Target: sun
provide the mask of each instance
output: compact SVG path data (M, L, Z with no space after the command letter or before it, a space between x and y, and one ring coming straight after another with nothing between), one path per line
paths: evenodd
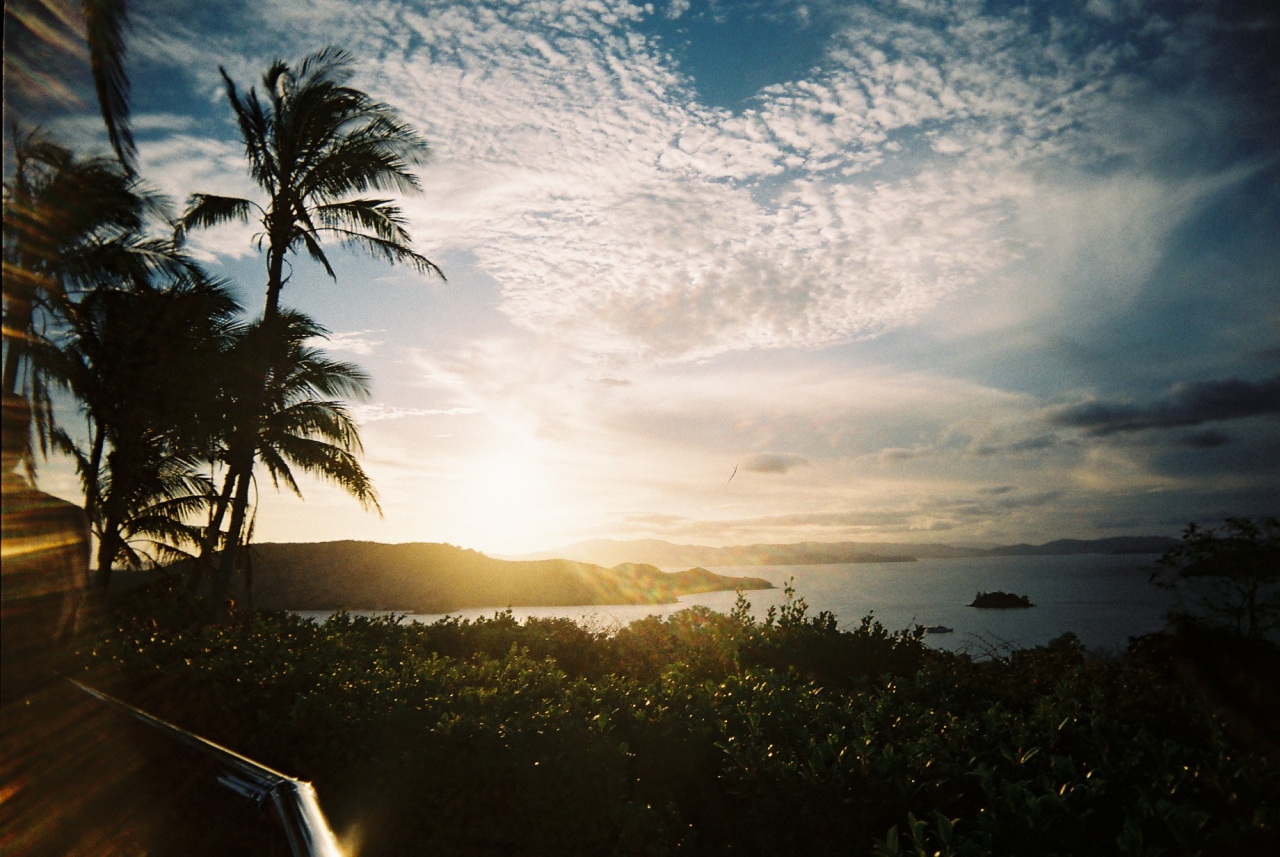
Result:
M531 454L523 451L510 450L476 459L468 468L458 487L458 512L467 518L471 545L499 552L514 552L540 546L551 522L563 514L563 493L560 482L547 464Z

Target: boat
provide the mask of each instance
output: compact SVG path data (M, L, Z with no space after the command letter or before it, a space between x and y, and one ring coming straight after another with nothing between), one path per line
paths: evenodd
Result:
M924 630L927 633L934 634L951 633L955 630L953 628L941 625L933 625L931 626L926 626Z

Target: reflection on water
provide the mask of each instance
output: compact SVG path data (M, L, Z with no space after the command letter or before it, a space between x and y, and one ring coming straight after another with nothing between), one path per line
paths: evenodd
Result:
M716 573L764 577L780 588L746 593L754 616L763 618L768 608L785 602L782 586L792 577L798 595L806 600L812 613L826 610L835 614L843 627L855 626L870 612L891 631L917 624L951 626L953 633L928 635L925 640L934 647L978 653L1005 643L1019 648L1042 644L1067 631L1074 632L1089 649L1122 650L1129 637L1160 630L1172 597L1147 583L1155 555L1088 555L1065 556L923 559L915 563L903 563L713 568ZM695 604L728 613L737 598L734 592L716 592L683 597L677 604L537 607L512 608L515 617L565 617L602 630L615 629L649 615L665 616ZM1001 590L1028 595L1036 607L1023 610L982 610L966 606L978 591ZM493 607L457 611L449 615L470 619L493 615ZM445 614L408 615L410 621L433 622ZM328 611L301 611L305 615L323 620Z

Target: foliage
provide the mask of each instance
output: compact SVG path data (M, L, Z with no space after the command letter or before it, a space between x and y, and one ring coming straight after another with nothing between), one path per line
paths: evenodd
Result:
M126 51L124 35L130 24L127 0L84 0L80 4L63 0L9 0L4 9L6 67L5 114L11 116L11 95L20 104L25 100L60 102L80 107L79 99L73 94L69 71L77 66L86 48L98 103L111 146L127 170L135 169L136 149L130 128L129 81L124 66Z
M1160 660L1138 651L1112 661L1089 657L1071 636L987 663L924 648L919 631L889 633L870 617L853 630L840 630L828 613L812 618L796 598L764 622L751 621L742 602L732 616L696 609L635 623L610 635L563 620L515 621L509 612L474 621L447 619L427 626L337 614L321 626L284 613L248 613L221 625L191 624L179 599L162 591L125 607L119 628L85 655L87 665L141 706L275 767L313 780L339 832L359 831L361 854L1054 854L1261 853L1276 842L1280 813L1280 774L1264 760L1241 750Z
M89 448L81 449L65 431L56 433L62 450L73 456L85 491L85 507L99 540L97 577L104 586L118 560L136 568L158 558L171 558L180 546L197 544L199 535L186 521L205 507L211 488L199 465L219 431L220 367L236 335L238 307L223 285L185 277L166 287L97 288L66 307L67 331L57 337L47 363L54 366L78 400L88 425Z
M1182 615L1200 617L1212 624L1221 625L1247 637L1262 637L1280 630L1280 522L1273 517L1254 521L1247 519L1227 519L1222 529L1203 529L1193 523L1185 529L1182 544L1165 553L1151 579L1158 586L1178 593Z
M63 380L38 358L41 347L47 345L46 328L61 329L71 302L84 291L146 281L161 271L177 277L191 272L193 267L170 243L147 235L147 226L163 216L163 201L113 159L101 158L80 159L38 131L21 132L13 130L14 173L4 183L4 391L11 394L22 391L30 401L41 443L47 440L52 422L47 384Z
M268 319L274 314L284 279L278 267L285 254L303 249L337 279L320 242L324 234L391 262L408 263L423 273L441 274L436 265L414 250L399 207L387 199L350 199L349 195L374 190L417 191L419 184L409 167L425 158L427 145L389 106L347 85L352 76L351 57L343 51L329 47L302 60L296 67L277 59L262 77L265 104L253 88L244 96L223 68L227 94L239 126L252 179L270 196L265 206L245 199L194 193L179 229L203 228L230 221L247 221L256 211L260 216L268 257Z

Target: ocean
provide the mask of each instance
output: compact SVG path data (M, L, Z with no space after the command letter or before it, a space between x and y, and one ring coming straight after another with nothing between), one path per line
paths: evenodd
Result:
M871 614L891 631L916 625L952 627L952 632L926 635L929 646L981 655L1042 644L1068 631L1076 634L1088 649L1113 652L1123 650L1130 637L1161 630L1173 598L1147 582L1157 556L1084 554L1063 556L995 557L953 559L922 559L913 563L882 563L782 566L719 567L711 569L720 574L768 578L778 589L746 592L754 616L763 619L769 607L785 603L783 587L789 580L812 614L825 610L834 614L842 627L857 627L864 615ZM512 607L514 617L566 617L603 630L615 629L649 615L664 616L696 604L727 613L734 608L736 593L717 592L683 597L677 604L537 607ZM1028 596L1036 606L1029 609L995 610L966 607L978 591L1002 590ZM498 607L461 610L449 615L471 618L492 615ZM406 621L433 622L445 614L411 614ZM329 612L299 611L322 621Z

